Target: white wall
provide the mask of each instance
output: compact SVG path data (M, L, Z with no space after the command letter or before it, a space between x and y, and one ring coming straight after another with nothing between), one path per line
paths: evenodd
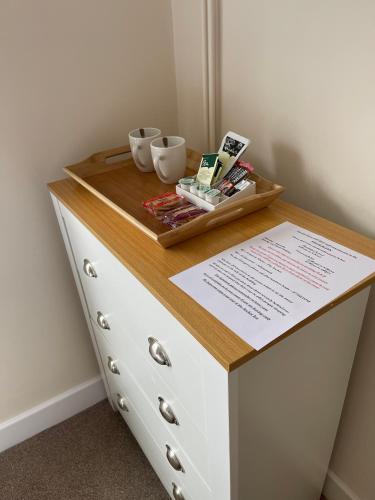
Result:
M374 63L375 43L375 4L372 0L316 2L305 0L250 0L218 0L221 12L220 124L221 135L231 129L251 138L253 142L246 156L260 173L285 185L287 189L284 198L325 217L370 236L375 235L375 138L375 67ZM373 470L375 459L375 410L373 394L375 375L373 359L375 355L374 332L375 295L372 294L356 358L355 365L331 466L335 474L362 500L375 499L375 481ZM190 56L183 89L179 88L178 101L189 102L189 110L199 109L203 104L201 97L193 90L197 76L191 76L190 68L196 67L197 75L200 70L200 58L191 61ZM185 67L185 52L190 45L190 39L183 35L175 46L176 72L183 72ZM192 113L186 113L180 124L189 141L195 139L197 133L203 133L202 123L197 123L193 135L188 128L192 126ZM200 39L203 33L197 33L198 20L186 16L184 30L175 30L175 42L180 33L193 33L194 38ZM178 0L172 0L174 18L184 18L184 8Z
M223 0L222 5L222 132L231 126L254 139L248 154L260 171L287 186L286 198L298 204L367 234L374 234L373 218L375 211L374 183L375 179L374 161L375 155L374 127L375 123L375 67L373 60L375 41L373 26L375 4L370 0L337 0L313 2L306 0L263 1ZM354 194L355 179L362 179L359 196Z
M178 126L180 135L189 139L188 145L192 148L203 152L206 148L205 120L203 98L204 93L203 86L203 67L202 0L191 0L187 1L171 0L173 25L173 35L178 109Z
M176 97L172 42L171 9L169 0L154 2L143 0L66 0L62 1L36 0L32 1L2 0L0 10L0 215L1 240L0 303L1 310L0 333L0 422L66 390L94 376L98 371L56 221L45 183L64 176L61 169L64 165L78 161L95 151L127 143L127 130L141 126L156 126L168 133L176 133Z

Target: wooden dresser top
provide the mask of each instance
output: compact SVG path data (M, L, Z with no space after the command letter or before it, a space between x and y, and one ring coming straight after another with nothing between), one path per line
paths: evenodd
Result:
M289 330L261 351L257 351L232 332L192 299L170 282L168 278L228 248L286 221L289 221L375 259L375 241L280 200L276 201L269 207L176 245L167 249L162 248L104 203L71 178L49 183L49 189L145 286L186 328L197 340L227 371L231 371L258 354L262 352L341 302L375 281L375 275L370 276L346 292L335 300Z

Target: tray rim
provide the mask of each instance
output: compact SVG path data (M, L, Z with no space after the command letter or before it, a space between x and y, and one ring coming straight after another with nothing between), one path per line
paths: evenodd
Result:
M108 159L132 152L129 144L95 153L80 162L63 167L63 171L77 182L135 226L153 240L165 248L172 245L189 238L184 238L185 233L190 233L192 229L196 226L198 221L200 225L212 219L219 220L228 214L228 223L235 219L231 215L243 207L243 205L247 206L249 201L270 201L259 208L264 208L274 201L285 189L282 185L273 182L253 172L252 177L264 180L272 184L272 189L266 192L250 195L234 201L212 212L208 212L189 222L177 228L168 228L160 234L155 233L136 218L116 204L109 198L93 187L74 171L72 169L74 168L87 166L87 171L94 170L91 174L85 175L88 177L120 168L123 166L118 163L108 164L104 162ZM202 156L200 152L187 147L188 159L198 162ZM211 226L205 229L189 236L193 237L211 229ZM172 235L172 240L177 239L174 243L167 244L167 240L171 239ZM130 158L120 163L132 162L133 160ZM221 224L216 225L212 224L213 228ZM179 234L182 238L178 239Z

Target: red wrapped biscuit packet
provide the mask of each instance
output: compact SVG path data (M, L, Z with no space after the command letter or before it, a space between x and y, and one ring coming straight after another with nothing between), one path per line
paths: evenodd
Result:
M173 209L183 205L187 203L183 197L175 193L171 192L167 192L152 198L143 202L143 206L147 211L153 215L158 218L162 218L166 212Z

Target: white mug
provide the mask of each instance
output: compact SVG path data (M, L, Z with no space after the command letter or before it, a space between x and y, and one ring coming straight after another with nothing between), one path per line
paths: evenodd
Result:
M129 142L131 149L132 155L135 163L139 170L143 172L152 172L154 169L151 154L150 148L150 144L153 140L161 135L160 129L148 127L150 128L141 128L135 129L129 133Z
M184 138L175 136L166 136L155 139L151 142L151 152L155 170L160 180L167 184L171 184L175 183L184 176L186 165L186 144Z

